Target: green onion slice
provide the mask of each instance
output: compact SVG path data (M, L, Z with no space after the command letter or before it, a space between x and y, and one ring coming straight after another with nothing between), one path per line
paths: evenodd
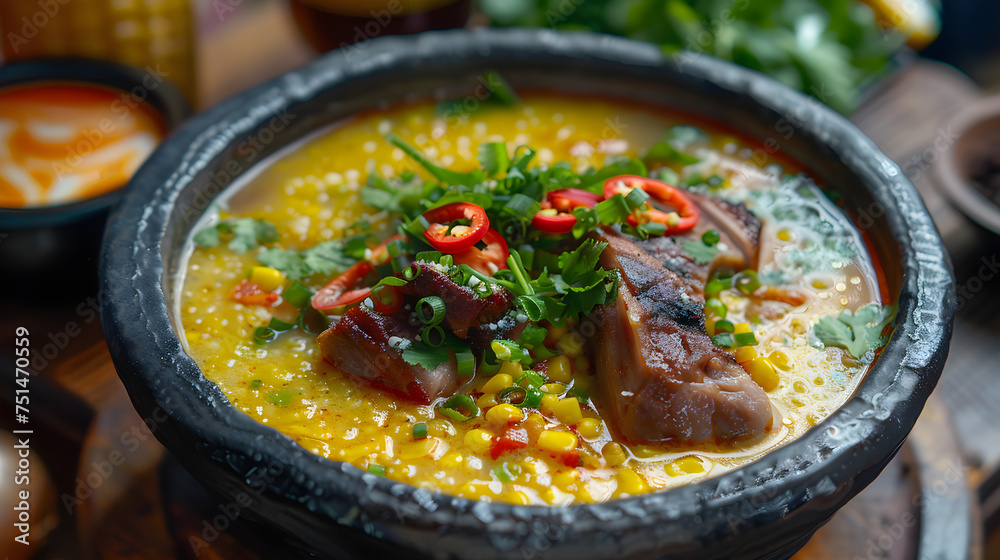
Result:
M705 309L710 310L721 319L725 319L727 317L728 309L726 305L718 298L709 298L705 304Z
M433 324L435 325L427 325L421 334L421 341L429 346L434 347L441 346L445 339L445 334L443 329L439 325Z
M403 278L407 281L411 281L418 277L422 269L422 268L415 264L403 269L402 274Z
M734 276L733 285L741 292L746 295L750 295L761 286L755 271L751 270L745 270Z
M413 439L422 439L427 437L428 433L428 427L426 423L422 422L413 425Z
M428 296L421 299L417 302L415 311L419 320L423 323L429 325L437 325L445 318L446 308L442 298L435 296Z
M708 246L713 246L717 245L720 240L720 234L715 230L707 230L702 236L702 241Z
M370 464L368 467L367 472L380 476L385 476L386 472L385 467L375 464Z
M527 381L526 387L536 389L545 384L546 380L542 375L532 370L525 370L523 374L516 379L514 385L524 387L526 386L521 381Z
M473 399L469 395L460 393L452 396L439 408L440 412L457 421L467 421L479 415L480 410ZM462 409L468 411L468 414L462 412Z
M527 388L519 386L512 386L501 391L498 395L498 401L510 404L522 408L538 408L541 404L543 393L539 390L535 388Z
M302 308L310 304L311 299L314 294L311 290L295 280L291 285L282 292L282 299L295 307Z
M476 360L473 353L470 349L467 349L456 352L457 372L459 376L470 376L475 374Z
M716 332L721 333L733 333L735 329L735 325L731 321L727 320L720 320L715 323L714 327Z
M734 335L734 342L737 347L750 346L754 346L758 344L758 342L753 332L749 332L745 333L738 333Z
M253 336L255 344L265 344L276 339L279 334L266 325L255 329Z

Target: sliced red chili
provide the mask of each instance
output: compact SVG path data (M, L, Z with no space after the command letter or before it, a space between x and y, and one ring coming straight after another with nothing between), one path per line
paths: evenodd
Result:
M484 209L472 203L456 202L426 211L422 216L431 224L424 233L427 240L435 249L444 253L457 253L471 248L485 236L490 226L489 220ZM469 220L469 225L448 225L457 220Z
M507 259L510 255L508 245L502 236L495 230L491 228L481 240L487 245L483 250L474 246L462 252L453 255L453 259L456 264L465 264L486 275L491 275L498 270L507 269Z
M331 281L312 297L312 307L318 310L324 310L351 304L363 300L371 294L370 288L354 289L374 269L369 261L359 261Z
M634 212L627 220L629 224L634 226L642 223L636 214L642 215L646 220L661 223L667 226L664 235L674 235L687 232L694 228L700 218L700 211L696 204L681 190L663 182L650 178L632 175L623 175L610 178L605 183L604 191L606 199L618 194L626 195L634 188L642 188L656 202L667 205L675 209L678 218L673 219L670 214L655 208Z
M278 300L279 296L277 293L269 292L265 292L256 284L244 279L233 291L231 295L232 299L244 305L271 306Z
M567 188L549 192L547 196L547 200L551 205L551 207L563 212L567 212L577 207L583 207L592 208L599 202L601 198L598 194L585 190L574 188Z
M373 307L375 311L385 314L391 314L399 310L403 304L403 293L396 287L387 285L383 285L378 289L377 293L372 293Z
M368 260L372 263L379 265L385 264L388 261L389 257L387 246L394 241L401 240L405 241L406 237L402 234L397 234L387 239L376 247L371 250L371 256Z
M571 214L564 212L559 212L554 215L546 215L545 212L551 212L554 210L542 210L537 213L532 220L532 227L543 232L553 234L563 234L570 233L577 222L577 218Z
M491 446L490 451L491 457L495 460L505 453L527 447L529 440L527 429L510 427L505 430L504 433L495 440Z

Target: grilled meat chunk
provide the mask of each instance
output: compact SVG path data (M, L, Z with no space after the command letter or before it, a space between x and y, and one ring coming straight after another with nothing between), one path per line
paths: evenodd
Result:
M359 306L348 311L338 323L319 335L318 340L324 358L340 370L397 393L416 402L428 404L436 398L454 393L459 384L455 357L431 370L408 363L403 359L399 344L416 340L422 329L412 310L418 299L432 295L441 297L445 304L446 314L442 326L460 338L467 339L475 352L482 353L494 339L518 336L524 326L508 316L513 304L513 296L506 290L498 291L486 298L480 298L468 287L457 284L436 266L423 261L413 264L420 270L417 276L398 289L404 294L406 306L393 314L384 314ZM393 337L399 338L394 345L389 343Z
M602 267L619 271L621 278L617 302L601 308L594 317L599 326L595 346L597 377L601 390L597 398L603 414L627 440L635 442L683 441L690 442L749 439L761 435L772 422L772 407L766 394L746 373L730 354L715 346L705 332L702 296L698 291L623 234L605 228L600 237L609 243L601 258Z
M393 336L406 341L413 341L419 333L419 329L410 322L408 311L401 310L391 315L385 315L360 306L349 310L338 323L320 334L317 340L324 358L337 368L344 372L395 392L415 402L427 404L439 396L454 391L458 383L457 367L454 356L448 361L431 370L407 363L398 349L389 343Z

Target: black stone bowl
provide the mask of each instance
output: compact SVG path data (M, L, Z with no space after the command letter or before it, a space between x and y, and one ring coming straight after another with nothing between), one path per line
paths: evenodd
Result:
M0 208L0 267L6 272L0 276L0 290L9 293L12 289L21 295L53 297L74 300L81 293L94 293L97 277L97 258L109 209L121 199L124 189L120 188L98 196L63 204L24 208ZM168 132L191 113L180 92L169 83L143 70L105 61L66 58L62 59L43 59L0 66L0 89L40 83L79 83L108 87L122 91L123 108L143 101L160 116Z
M873 480L899 448L936 383L946 359L955 305L951 267L938 235L915 189L900 171L862 133L830 109L763 76L716 59L693 54L668 57L654 46L600 35L531 30L441 32L414 37L381 39L327 56L231 100L189 122L147 162L110 221L102 254L103 324L112 357L138 411L151 422L157 437L196 478L224 497L219 516L206 522L220 528L234 511L283 529L304 547L327 557L630 559L660 558L787 558L840 507ZM885 288L899 306L891 339L856 393L841 409L802 437L737 470L688 486L600 504L563 507L517 506L472 501L422 490L313 455L287 437L235 409L185 352L174 330L177 276L184 266L184 246L195 223L223 187L251 171L258 160L321 128L363 110L442 91L475 99L477 77L495 68L516 87L614 96L703 114L763 140L760 150L780 149L809 167L817 178L843 194L845 209L869 209L865 232L885 274Z

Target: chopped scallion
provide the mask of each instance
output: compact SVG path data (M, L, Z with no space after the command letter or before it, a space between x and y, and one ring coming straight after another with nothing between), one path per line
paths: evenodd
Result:
M731 321L727 320L720 320L715 323L714 327L716 332L721 333L733 333L735 330L735 325Z
M423 323L427 325L437 325L445 318L446 308L443 299L437 296L428 296L421 299L417 302L415 311L418 319Z
M428 433L428 427L426 423L422 422L413 425L413 439L422 439L427 437Z
M473 352L469 349L465 349L460 351L456 352L457 373L461 376L470 376L475 374L476 360Z
M385 467L375 464L370 464L368 467L367 472L374 474L378 476L385 476L386 472Z
M439 324L434 324L430 325L427 325L421 334L422 342L432 347L439 347L445 341L445 336L444 331Z
M737 347L750 346L754 346L758 344L758 342L753 332L747 332L743 333L738 333L734 334L734 342Z
M449 398L439 409L441 413L457 421L467 421L479 415L480 410L473 399L469 395L460 393ZM462 412L463 409L468 412Z
M294 280L281 294L284 301L298 308L302 308L309 304L314 293L308 288Z
M728 309L726 305L718 298L711 298L706 301L705 306L706 311L710 311L721 319L725 319L727 317Z

